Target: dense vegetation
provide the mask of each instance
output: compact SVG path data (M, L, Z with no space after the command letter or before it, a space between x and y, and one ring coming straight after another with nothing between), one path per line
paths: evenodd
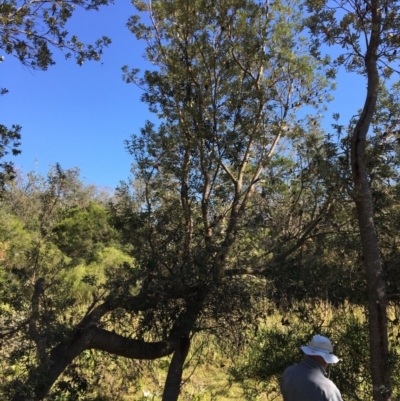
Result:
M300 358L298 348L317 332L331 337L342 360L331 373L347 400L388 400L400 397L399 312L399 262L400 190L398 130L399 122L399 84L386 82L395 71L390 64L398 58L399 2L381 0L337 2L340 21L328 1L289 2L155 0L150 3L133 1L138 13L129 19L128 26L137 39L147 42L146 56L155 68L144 73L124 67L124 79L143 88L143 101L158 120L145 122L143 129L125 142L133 161L131 182L121 184L111 196L81 183L78 170L64 170L56 164L44 178L33 173L5 178L0 205L0 393L3 400L97 400L155 398L171 401L178 399L279 399L278 380L284 368ZM321 129L321 113L327 110L337 68L342 65L367 77L366 104L351 121L342 122L336 113L331 131ZM341 45L344 52L335 59L323 53L322 42ZM200 384L195 376L208 371L215 373ZM142 12L149 13L148 25L139 18ZM4 140L19 140L19 134L13 137L5 131Z

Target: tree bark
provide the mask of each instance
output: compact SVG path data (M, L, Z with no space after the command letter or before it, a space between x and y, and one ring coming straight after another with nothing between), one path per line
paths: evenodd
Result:
M190 347L190 340L187 333L180 338L172 358L169 368L167 378L165 384L163 396L162 401L176 401L178 398L180 393L183 370L183 366L189 351Z
M179 338L175 343L175 349L169 368L164 388L164 391L162 401L177 401L180 393L182 380L183 368L184 364L190 348L190 335L193 331L197 319L203 307L205 299L210 291L210 287L204 287L202 292L195 297L187 301L187 310L182 314L178 320L179 322L177 326L181 328Z
M379 4L378 0L371 1L372 9L372 30L365 61L367 76L367 95L362 113L352 134L351 143L351 159L353 178L355 186L355 202L357 210L361 241L364 259L368 292L368 307L371 371L373 387L373 400L378 401L391 400L391 381L388 360L389 355L387 325L387 301L386 286L374 222L373 207L373 200L365 162L365 151L367 135L376 107L379 89L379 75L377 67L377 55L381 23Z

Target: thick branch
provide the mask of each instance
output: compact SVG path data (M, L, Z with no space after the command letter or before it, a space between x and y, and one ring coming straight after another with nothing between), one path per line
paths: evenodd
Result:
M44 278L39 278L35 284L34 291L31 302L32 308L32 312L31 316L29 320L29 334L32 340L35 342L37 350L39 360L43 363L47 363L47 357L45 343L45 339L41 336L37 327L37 321L39 317L39 299L42 294L44 290Z
M168 355L173 352L176 344L176 339L180 334L180 327L176 326L171 330L170 337L164 341L154 342L146 342L124 337L112 332L99 328L93 323L106 309L105 304L102 304L85 317L72 334L68 340L59 344L51 350L49 360L42 362L34 369L30 373L27 380L23 386L19 386L17 391L11 401L26 401L27 394L33 390L33 396L32 401L38 401L46 397L51 388L55 382L63 372L72 362L77 357L85 350L90 349L95 349L107 352L112 354L134 359L156 359Z
M107 352L111 354L133 359L139 359L152 360L166 356L172 353L175 347L175 342L172 340L168 340L156 342L147 342L124 337L116 333L112 332L96 327L92 327L89 331L91 340L87 348L91 348Z

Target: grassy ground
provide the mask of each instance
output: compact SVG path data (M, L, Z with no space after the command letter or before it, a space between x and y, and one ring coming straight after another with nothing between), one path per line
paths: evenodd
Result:
M230 362L224 357L223 353L219 353L215 344L211 344L204 353L204 351L199 355L194 354L190 355L183 376L184 382L179 400L186 401L226 401L243 400L244 396L241 387L236 383L230 382L228 371ZM142 400L146 399L156 401L161 399L161 395L169 363L169 359L162 360L152 364L151 373L146 375L141 381L140 388L137 392L135 400ZM147 393L147 397L143 396Z

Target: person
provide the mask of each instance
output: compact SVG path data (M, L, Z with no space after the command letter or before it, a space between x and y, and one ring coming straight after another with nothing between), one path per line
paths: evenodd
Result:
M300 347L305 355L300 363L289 367L284 372L281 381L281 390L284 401L343 401L340 392L334 383L327 377L326 368L329 364L333 364L338 362L339 358L333 354L333 347L331 341L326 337L319 335L315 335L307 346Z

